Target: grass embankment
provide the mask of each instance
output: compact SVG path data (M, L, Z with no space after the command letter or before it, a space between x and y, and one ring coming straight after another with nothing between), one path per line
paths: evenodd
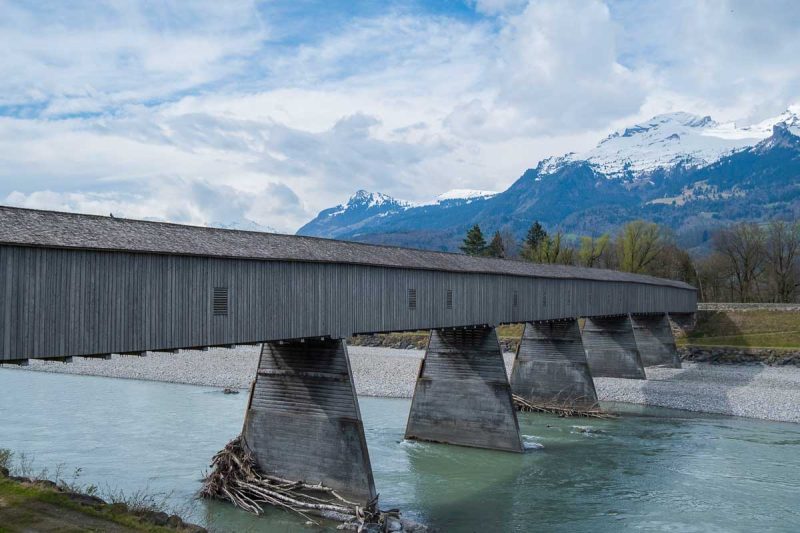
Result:
M0 477L0 532L45 531L74 532L83 531L136 532L170 532L174 533L175 529L144 523L141 518L130 515L119 506L84 502L77 496L61 492L40 483L28 483Z
M701 311L697 313L697 322L695 327L686 337L677 339L680 345L707 346L725 346L741 348L759 348L800 349L800 312L759 310L735 311Z
M110 504L95 502L91 499L72 493L65 493L40 482L22 482L0 476L0 532L56 531L61 532L97 531L110 532L165 532L173 533L181 529L158 526L128 511L127 506L120 504Z
M194 533L205 531L202 527L187 524L177 515L169 515L161 509L149 504L150 499L140 494L126 502L120 501L109 503L93 495L94 487L82 488L61 480L57 482L37 479L28 475L12 477L8 470L27 470L30 466L24 458L19 461L21 467L11 465L12 452L0 448L0 533L33 532L81 532L90 531L119 533L132 532L173 533L177 532Z
M676 339L679 346L691 345L695 346L751 348L800 349L800 311L737 310L735 311L698 311L696 327L687 336L679 335ZM427 331L375 335L351 339L351 345L375 345L387 347L425 349L429 335ZM497 327L498 335L505 348L511 351L515 350L522 333L523 324L515 324Z

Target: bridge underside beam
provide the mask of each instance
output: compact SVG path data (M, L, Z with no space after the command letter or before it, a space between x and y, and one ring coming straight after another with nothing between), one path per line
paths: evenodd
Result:
M621 316L587 318L582 332L583 343L586 350L590 371L593 377L610 377L640 379L646 379L644 368L636 342L630 317L625 315Z
M681 368L681 363L676 346L669 319L666 314L657 314L653 315L631 315L631 320L638 349L644 366L665 366L675 368Z
M597 396L587 360L577 319L559 321L526 323L514 363L511 378L511 386L514 393L534 403L582 408L590 407L597 404Z
M376 495L371 466L345 341L327 339L286 342L270 342L263 344L256 380L252 389L243 432L244 441L262 471L287 479L324 484L365 505Z
M486 327L473 329L432 330L425 357L421 365L405 434L406 438L517 452L523 451L519 428L502 354L495 329Z

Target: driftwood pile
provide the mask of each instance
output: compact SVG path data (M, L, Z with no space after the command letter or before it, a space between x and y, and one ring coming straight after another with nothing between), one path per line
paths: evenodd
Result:
M340 528L360 531L389 531L390 519L399 520L399 510L380 511L377 506L377 497L365 507L349 501L330 488L322 485L289 480L259 472L252 455L243 445L241 437L237 437L213 457L212 470L205 478L200 493L200 497L226 500L240 508L258 515L263 514L265 506L274 506L299 514L311 522L319 524L312 516L343 522Z
M596 405L588 407L579 407L572 403L566 402L560 405L556 404L539 404L531 402L517 395L512 395L513 402L516 409L523 412L538 412L558 415L560 417L584 417L604 419L609 419L616 418L615 416L602 410Z

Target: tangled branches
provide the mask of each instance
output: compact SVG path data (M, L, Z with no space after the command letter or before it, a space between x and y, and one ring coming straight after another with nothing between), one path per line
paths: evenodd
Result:
M399 519L399 510L381 511L377 508L377 497L365 507L348 500L329 487L284 479L259 472L252 456L242 443L241 437L237 437L213 457L212 470L205 479L200 493L201 497L226 500L243 509L258 515L262 513L266 504L294 512L315 523L311 515L344 522L344 528L365 531L369 525L371 531L388 531L390 519Z
M562 405L549 404L545 405L532 403L518 395L512 395L513 403L517 410L525 412L540 412L544 413L555 414L561 417L585 417L605 419L617 418L613 415L603 411L596 405L588 408L577 408L572 404L565 403Z

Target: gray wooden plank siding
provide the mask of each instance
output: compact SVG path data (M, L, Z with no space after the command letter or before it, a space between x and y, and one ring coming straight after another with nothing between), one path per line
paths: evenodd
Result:
M428 270L355 264L228 258L0 245L0 355L2 360L100 354L255 342L318 336L345 336L355 333L395 331L632 313L693 313L696 308L696 291L686 286L658 285L651 282L611 281ZM211 303L213 287L228 287L229 307L227 316L213 316ZM417 309L408 309L408 291L416 288ZM453 291L453 309L446 308L447 290Z
M610 281L629 281L665 286L689 288L685 283L623 272L561 265L535 264L523 261L510 261L459 254L374 245L335 240L255 232L238 231L155 222L5 207L0 205L0 245L143 253L185 256L333 263L470 273L501 274L553 278Z

